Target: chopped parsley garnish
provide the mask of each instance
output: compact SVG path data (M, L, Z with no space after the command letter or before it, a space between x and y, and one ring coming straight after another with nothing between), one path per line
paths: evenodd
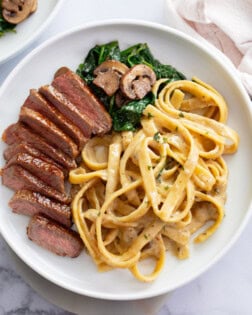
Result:
M156 132L153 137L154 140L158 142L160 142L160 133L158 132Z
M148 119L150 119L154 117L149 111L147 114Z

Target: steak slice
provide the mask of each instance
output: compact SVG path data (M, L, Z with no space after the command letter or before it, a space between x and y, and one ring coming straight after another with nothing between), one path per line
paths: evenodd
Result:
M12 209L14 213L32 216L35 214L41 213L63 225L67 227L71 227L72 223L71 216L71 210L69 206L52 200L45 196L40 194L41 193L34 192L27 190L18 190L14 195L9 202L9 205Z
M12 165L7 168L2 168L2 184L6 186L15 191L20 190L29 190L41 193L41 194L65 204L69 204L71 201L69 197L64 193L59 192L55 189L47 185L41 180L20 166L18 165Z
M28 238L40 246L60 256L68 256L73 258L79 256L83 248L83 243L79 236L77 232L66 228L42 215L36 213L31 219L27 228L27 232Z
M64 175L62 171L58 168L52 164L46 162L27 153L18 153L12 157L7 163L5 167L7 167L7 168L12 165L19 165L21 166L35 176L36 176L43 181L48 185L54 188L60 192L65 194L64 179Z
M27 107L22 106L19 117L20 121L27 124L33 130L37 133L42 135L42 137L46 139L50 144L59 148L64 152L70 156L74 158L78 155L78 149L76 144L60 129L52 122L44 116L38 112L31 109Z
M58 69L57 74L52 83L52 85L76 106L81 112L87 116L89 120L93 122L93 130L92 128L94 134L103 134L107 132L111 129L112 125L112 121L110 116L102 103L95 95L83 80L75 73L69 69L68 71L64 68L65 70L61 72Z
M49 119L75 142L78 146L80 151L88 139L85 137L79 128L63 115L62 115L60 111L43 97L36 89L30 90L30 94L23 105L38 112L43 115Z
M75 160L71 158L66 154L60 150L54 147L49 144L41 137L35 133L29 128L22 123L18 122L18 123L10 125L4 132L2 136L3 141L10 145L24 141L28 142L32 146L36 149L41 151L48 156L61 165L69 170L77 167Z
M68 174L67 170L57 163L52 159L44 154L40 151L31 146L30 144L25 142L20 142L22 143L15 143L7 147L4 151L3 155L5 160L8 161L14 156L19 153L27 153L46 162L55 166L61 170L63 173L65 178Z
M86 138L90 138L91 135L93 130L94 125L94 121L90 120L87 116L88 115L84 114L72 103L61 93L51 85L45 85L47 86L42 86L39 90L40 93L48 100L65 116L74 124L78 127L79 127L82 132Z

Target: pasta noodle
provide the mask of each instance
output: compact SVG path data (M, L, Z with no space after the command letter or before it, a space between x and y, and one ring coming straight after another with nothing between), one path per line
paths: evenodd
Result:
M239 140L236 132L226 125L228 113L226 104L222 96L210 86L194 77L192 81L184 80L167 83L165 79L158 80L152 89L156 99L155 104L147 106L144 111L140 129L134 132L129 131L92 138L83 149L81 166L70 172L69 181L77 186L78 190L73 200L72 207L74 221L90 255L101 271L113 268L128 268L137 279L147 282L153 281L164 267L166 250L170 250L180 259L188 258L191 235L198 230L198 235L194 238L194 242L203 242L216 231L223 219L228 171L222 154L233 154L237 149ZM138 265L139 261L152 257L156 263L151 274L142 273ZM204 231L199 230L208 223Z

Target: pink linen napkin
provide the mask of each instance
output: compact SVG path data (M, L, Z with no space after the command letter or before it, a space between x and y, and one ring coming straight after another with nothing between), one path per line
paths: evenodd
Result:
M241 79L250 96L252 96L252 0L170 0L166 0L167 8L167 22L169 26L179 29L188 34L199 39L203 38L215 46L228 57L237 69Z

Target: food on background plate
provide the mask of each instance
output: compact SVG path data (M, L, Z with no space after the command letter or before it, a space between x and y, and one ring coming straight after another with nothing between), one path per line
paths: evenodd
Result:
M14 31L16 25L20 23L26 19L33 13L37 10L37 0L0 0L0 38L5 33L7 32Z
M101 271L116 268L128 268L137 279L146 282L153 281L161 271L165 261L165 253L168 249L180 259L188 258L191 235L210 222L195 238L195 242L202 242L214 233L223 219L228 171L222 154L233 154L237 149L239 140L237 133L226 125L228 110L224 99L215 89L195 77L190 81L172 66L163 64L154 58L147 44L137 44L122 51L117 41L93 47L75 73L63 66L55 74L52 83L31 91L20 111L19 121L6 129L2 138L10 146L3 152L7 163L2 172L2 183L16 191L9 204L14 212L33 216L28 227L28 237L38 244L60 255L77 256L80 252L76 239L68 236L74 234L69 223L69 204L70 200L74 223L87 250ZM139 261L152 257L155 263L153 272L146 274L139 269ZM68 178L72 185L71 196L62 187L62 180ZM78 250L72 253L76 245ZM46 170L41 176L42 169Z

